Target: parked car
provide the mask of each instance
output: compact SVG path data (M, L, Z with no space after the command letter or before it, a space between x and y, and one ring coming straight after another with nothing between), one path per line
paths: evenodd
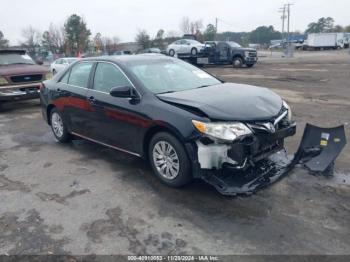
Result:
M138 54L153 53L160 54L161 52L162 51L158 48L147 48L142 50L141 50L136 53Z
M39 90L42 81L51 78L51 74L45 66L38 65L27 55L25 50L16 50L10 49L6 50L0 50L0 107L3 102L16 100L33 99L39 97Z
M136 156L143 157L149 160L155 174L166 184L174 187L184 185L207 170L241 169L268 157L273 153L282 149L284 138L295 134L296 126L292 119L290 108L280 96L266 88L239 84L225 83L192 65L178 59L160 55L138 55L136 56L115 56L81 59L51 80L45 81L40 95L43 116L52 129L54 135L59 142L68 142L73 136L89 140Z
M205 45L195 40L187 39L181 39L174 42L167 47L167 54L170 56L174 56L175 54L182 55L190 55L195 56L199 53L203 51Z
M72 57L68 57L66 58L60 58L54 61L50 66L50 70L52 73L54 75L59 72L61 71L72 63L78 60L78 58Z
M250 48L244 48L235 42L229 41L205 41L206 48L204 52L204 55L208 59L202 62L205 64L232 64L233 67L238 68L243 67L241 66L253 67L256 63L258 59L256 49Z
M123 51L117 51L112 54L114 55L130 55L133 53L130 51L125 50Z

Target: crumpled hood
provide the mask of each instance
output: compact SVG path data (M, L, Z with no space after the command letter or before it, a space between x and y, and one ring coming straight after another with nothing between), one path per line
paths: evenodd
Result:
M0 66L0 75L3 76L15 75L34 74L41 74L45 73L49 71L49 69L43 66L38 65L34 64L30 64L26 65L22 64L16 64L12 65Z
M259 87L241 84L227 83L201 88L165 94L158 94L157 97L162 100L162 101L185 106L195 108L203 112L212 120L239 121L267 120L277 116L281 109L282 105L282 100L280 96L266 88Z

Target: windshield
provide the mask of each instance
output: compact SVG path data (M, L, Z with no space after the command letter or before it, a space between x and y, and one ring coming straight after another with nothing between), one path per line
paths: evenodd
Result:
M0 65L4 65L19 64L35 64L33 60L27 55L11 53L12 54L0 54Z
M78 60L77 58L68 58L66 59L69 64L70 64Z
M148 61L143 63L131 64L130 68L131 70L147 89L157 94L171 92L175 92L208 86L218 84L222 83L221 82L204 71L185 62L173 59L162 60Z
M231 45L233 47L240 47L242 46L235 42L228 42L230 46Z

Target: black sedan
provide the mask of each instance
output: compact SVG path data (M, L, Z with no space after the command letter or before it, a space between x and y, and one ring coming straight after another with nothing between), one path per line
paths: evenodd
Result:
M171 186L181 186L209 171L229 169L233 170L237 169L241 170L258 162L283 148L284 138L295 134L295 124L291 119L291 112L289 107L278 95L266 88L223 82L206 72L178 59L159 55L139 55L131 56L88 58L79 60L57 75L51 80L45 81L41 89L42 113L58 141L66 142L75 137L86 139L125 152L148 159L155 173L162 181Z

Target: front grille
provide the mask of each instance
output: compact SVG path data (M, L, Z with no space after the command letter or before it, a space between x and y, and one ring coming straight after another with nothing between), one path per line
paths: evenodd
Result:
M249 53L249 57L257 57L257 52L255 51L250 51Z
M13 76L11 77L11 81L14 83L19 83L34 82L42 80L43 76L40 74L36 74L34 75L25 75Z

